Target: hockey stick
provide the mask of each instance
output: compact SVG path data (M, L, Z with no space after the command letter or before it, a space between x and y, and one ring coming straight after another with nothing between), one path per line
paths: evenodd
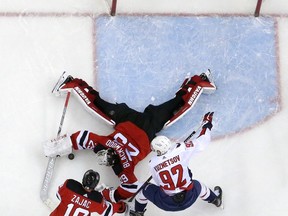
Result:
M49 157L49 158L45 174L41 189L40 193L40 197L44 204L46 204L50 209L54 209L55 206L54 205L52 201L48 198L48 194L49 186L51 182L53 174L55 164L56 160L56 157ZM66 98L62 114L60 123L57 134L57 138L59 137L62 130L62 128L68 104L70 98L71 92L68 92Z
M152 175L151 175L138 190L133 195L128 201L128 202L132 202L133 200L140 191L151 181L152 177ZM191 132L188 136L188 137L185 138L184 142L186 142L194 136L199 129L203 126L203 122L202 122L199 127Z

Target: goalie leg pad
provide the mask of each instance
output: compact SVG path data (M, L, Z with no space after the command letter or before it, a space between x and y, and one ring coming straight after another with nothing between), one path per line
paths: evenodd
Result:
M216 88L215 84L210 82L204 81L203 81L199 83L199 87L200 85L203 89L203 93L206 94L211 94L215 92Z
M103 120L110 125L114 126L115 122L109 117L105 114L95 105L94 101L96 97L99 97L99 93L96 91L84 81L82 79L74 78L73 77L68 75L64 72L58 81L54 88L52 92L53 93L57 96L62 95L68 92L70 90L73 94L80 102L86 109L88 112L95 116L99 117Z
M90 113L94 116L96 116L103 120L109 125L113 126L115 125L115 121L113 121L110 117L105 114L98 108L94 102L94 99L95 101L96 97L99 97L99 93L86 84L85 82L81 80L83 83L79 85L79 84L76 83L72 89L73 89L73 95L77 96L76 97L89 113Z
M176 95L183 95L184 102L186 94L190 94L189 93L193 87L193 86L198 85L202 87L203 89L203 93L207 94L211 94L212 93L216 90L216 86L214 82L213 83L212 75L210 70L209 68L206 72L202 73L199 75L195 75L190 78L186 78L182 84Z
M165 123L164 128L170 126L183 117L196 103L202 93L206 94L210 94L214 92L216 89L216 85L213 83L210 70L208 69L204 74L203 72L200 76L198 75L194 75L194 76L190 78L186 78L179 89L176 94L177 96L181 96L184 102L184 105L176 112L172 118Z
M170 126L183 117L189 110L193 108L203 91L203 89L200 85L196 85L191 88L190 91L191 92L189 92L183 96L185 98L184 103L184 104L174 115L174 116L165 123L164 128Z
M200 75L201 78L203 82L202 81L200 85L203 87L203 93L205 94L209 94L213 93L216 89L216 86L213 80L211 71L210 70L209 68L207 71L201 74Z
M45 156L50 157L54 157L67 155L71 153L72 153L72 143L69 135L67 134L60 136L60 137L49 141L43 144L44 152Z

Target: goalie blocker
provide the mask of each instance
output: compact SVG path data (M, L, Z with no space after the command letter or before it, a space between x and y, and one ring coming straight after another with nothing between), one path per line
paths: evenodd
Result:
M72 143L69 135L67 134L66 134L59 137L48 141L43 144L43 147L45 156L50 157L54 157L67 155L71 153L72 153Z

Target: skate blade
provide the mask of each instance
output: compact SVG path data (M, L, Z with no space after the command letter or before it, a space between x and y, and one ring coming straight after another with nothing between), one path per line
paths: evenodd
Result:
M66 72L65 70L60 77L52 90L53 95L55 92L56 94L57 89L62 81L63 81L63 78Z

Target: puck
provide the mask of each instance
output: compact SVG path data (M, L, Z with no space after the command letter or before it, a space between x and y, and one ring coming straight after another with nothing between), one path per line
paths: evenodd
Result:
M73 153L70 153L68 156L69 159L72 160L73 160L75 156L74 155Z

